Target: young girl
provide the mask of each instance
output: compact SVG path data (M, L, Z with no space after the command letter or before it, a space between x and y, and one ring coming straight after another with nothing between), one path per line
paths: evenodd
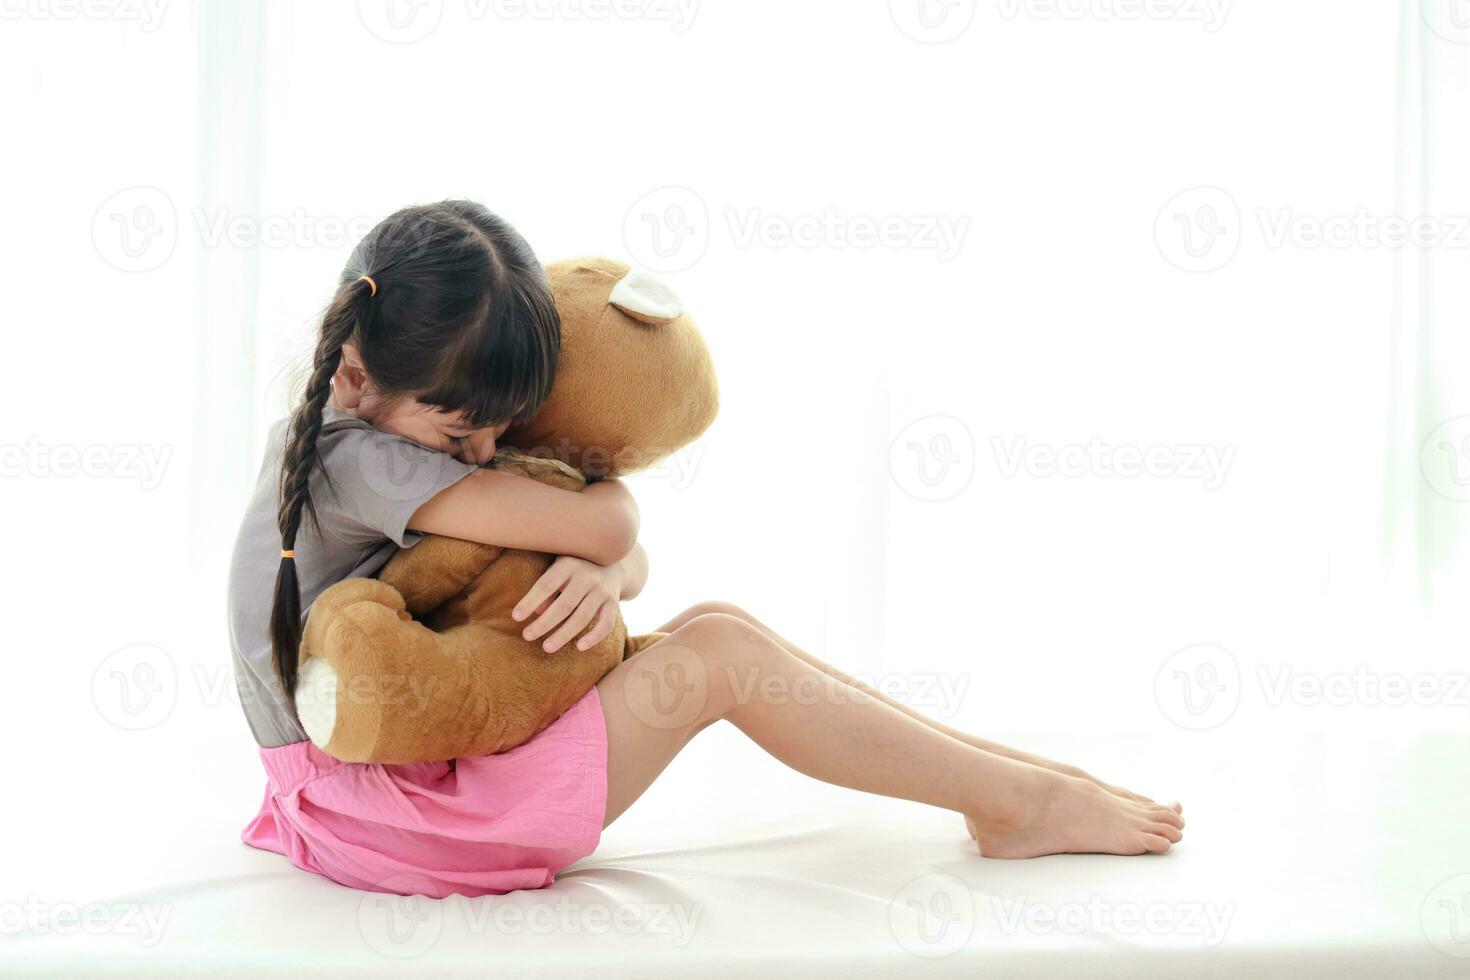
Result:
M827 782L944 807L962 815L983 856L1015 858L1062 852L1161 853L1182 836L1179 810L1097 781L1084 772L939 726L812 657L733 605L701 604L659 628L671 636L618 666L568 712L527 744L501 755L416 765L344 764L321 753L306 739L287 694L295 689L303 611L335 581L378 572L392 552L430 533L562 555L515 609L527 637L553 652L573 640L590 647L610 631L617 602L637 596L648 576L634 501L618 480L604 480L577 494L481 467L507 425L532 415L550 390L559 352L559 321L544 275L529 247L511 227L476 203L452 201L401 210L376 227L355 249L324 318L304 399L291 417L276 426L234 551L230 581L231 640L242 701L268 775L265 803L242 837L255 846L287 854L296 865L350 886L386 891L476 895L549 885L558 871L593 851L603 828L630 806L699 730L728 720L781 762Z

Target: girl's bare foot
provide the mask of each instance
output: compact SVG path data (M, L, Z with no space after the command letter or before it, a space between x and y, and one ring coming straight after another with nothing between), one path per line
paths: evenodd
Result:
M1000 756L1035 766L1063 775L1085 780L1120 798L1139 803L1153 805L1157 802L1152 799L1098 779L1080 768L982 739L968 736L962 740L973 746ZM1177 812L1182 812L1180 805L1176 803L1170 806Z
M1115 797L1152 808L1160 806L1152 799L1104 782L1077 768L1023 753L1006 756L1017 761L1024 761L1057 774L1085 781L1094 785ZM965 820L967 831L972 839L977 839L977 830L974 820L967 816ZM1176 814L1182 814L1182 804L1175 802L1166 807ZM1181 818L1179 826L1184 826ZM1017 758L1024 755L1024 759Z
M1093 781L1036 768L1032 774L1030 790L1016 802L965 818L968 829L986 858L1026 858L1059 853L1103 853L1125 855L1163 852L1182 839L1183 819L1175 809L1149 802L1141 802L1116 795Z
M1158 805L1155 800L1103 781L1076 767L1064 766L1059 766L1054 771L1090 782L1117 797L1135 802L1154 806ZM1176 813L1182 813L1182 805L1177 802L1167 805Z

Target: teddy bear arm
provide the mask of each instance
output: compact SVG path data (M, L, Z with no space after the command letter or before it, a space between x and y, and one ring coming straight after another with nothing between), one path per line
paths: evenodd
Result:
M587 481L584 476L558 460L534 456L513 449L505 448L497 452L495 466L497 470L526 476L544 484L571 491L579 491L585 488Z
M378 575L378 579L398 591L403 597L407 610L416 617L422 617L462 591L491 565L504 549L449 537L427 535L412 547L401 549L392 557Z

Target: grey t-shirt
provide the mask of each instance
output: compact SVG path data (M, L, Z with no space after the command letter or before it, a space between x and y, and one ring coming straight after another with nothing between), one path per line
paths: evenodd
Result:
M421 536L405 527L421 505L477 468L451 456L383 432L329 405L326 409L317 449L320 465L311 478L311 493L320 521L320 534L309 518L304 518L295 548L304 611L329 587L342 579L374 576L397 548L414 545ZM234 547L229 578L228 615L236 681L245 714L255 739L264 748L304 741L306 736L284 696L274 665L268 629L282 544L277 524L281 456L288 422L284 419L272 427L262 468Z

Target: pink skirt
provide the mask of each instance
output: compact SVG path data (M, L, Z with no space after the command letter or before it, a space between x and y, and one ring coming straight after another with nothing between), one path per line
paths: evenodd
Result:
M349 887L402 894L479 896L548 886L562 869L593 852L600 838L606 800L606 729L595 687L553 724L524 745L498 755L459 759L452 763L393 765L341 763L306 742L259 750L269 778L262 809L241 834L246 844L285 855L297 866Z

